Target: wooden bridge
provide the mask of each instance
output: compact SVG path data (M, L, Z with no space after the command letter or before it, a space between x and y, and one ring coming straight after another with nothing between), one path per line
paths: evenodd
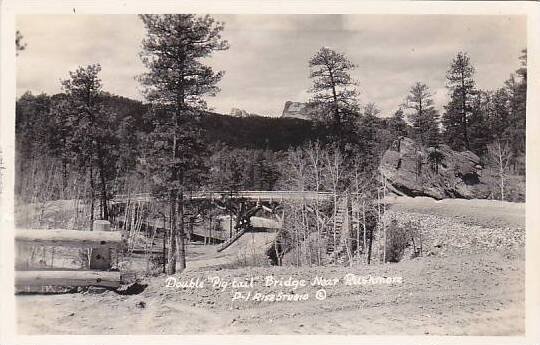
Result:
M241 199L253 201L270 202L311 200L332 200L333 194L329 192L299 191L219 191L198 191L185 193L186 200L213 200L236 199ZM128 201L133 202L150 202L158 200L149 193L140 193L138 194L125 194L117 195L110 201L113 203L124 203Z
M276 231L282 227L284 218L282 205L287 202L296 201L305 201L309 203L326 201L334 203L334 213L324 222L332 225L325 226L326 230L322 235L328 240L327 254L336 259L343 254L350 236L353 223L359 223L351 219L351 211L353 215L358 206L353 203L349 196L338 196L330 192L301 191L198 191L184 193L184 202L210 201L218 207L229 212L230 226L226 231L211 231L192 227L191 234L203 238L209 237L217 239L221 244L217 247L218 251L224 250L239 239L244 233L260 229L267 231ZM118 206L141 205L166 202L166 200L155 197L149 193L116 195L110 202ZM272 217L256 217L260 210ZM151 221L154 227L161 223L165 227L165 221ZM358 220L357 214L353 219ZM317 220L322 222L322 218Z

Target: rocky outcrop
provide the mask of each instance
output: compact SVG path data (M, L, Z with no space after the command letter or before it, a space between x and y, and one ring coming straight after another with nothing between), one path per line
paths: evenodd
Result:
M310 113L311 109L307 103L287 101L284 106L283 112L281 117L286 118L297 118L306 120L310 120Z
M245 110L237 108L232 108L230 112L231 117L232 116L239 117L247 117L251 115Z
M398 194L412 196L429 196L437 199L450 198L484 198L488 196L489 192L487 184L482 181L482 168L479 157L470 151L456 152L446 145L441 145L437 148L423 148L411 138L402 137L394 142L391 148L384 153L379 168L380 172L386 177L390 189Z

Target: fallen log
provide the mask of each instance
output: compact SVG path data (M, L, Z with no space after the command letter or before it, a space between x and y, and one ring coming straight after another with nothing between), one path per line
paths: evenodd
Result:
M35 286L70 286L74 287L85 286L97 286L117 288L121 285L121 273L119 272L82 271L15 271L15 286L21 288Z
M26 243L34 245L51 246L58 246L82 248L117 248L122 246L122 234L118 231L89 231L67 230L53 229L55 230L27 229L17 229L15 232L15 241L21 243Z

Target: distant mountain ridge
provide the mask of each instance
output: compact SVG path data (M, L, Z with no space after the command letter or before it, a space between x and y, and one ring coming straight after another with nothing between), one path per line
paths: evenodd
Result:
M254 116L240 117L210 112L204 112L200 118L200 125L209 143L220 142L236 148L254 148L269 149L273 151L285 151L291 147L297 147L309 141L314 141L327 135L325 128L320 126L314 126L312 122L303 120L298 118L281 118L261 116Z

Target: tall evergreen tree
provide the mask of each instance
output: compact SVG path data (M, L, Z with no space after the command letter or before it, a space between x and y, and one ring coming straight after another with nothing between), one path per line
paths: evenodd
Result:
M51 98L45 94L35 95L29 92L25 92L16 102L16 133L18 160L25 159L30 160L47 154L48 144L47 138L49 134L49 113L51 106Z
M333 127L337 134L340 130L342 120L344 116L357 107L357 95L356 84L351 77L350 73L356 66L343 54L326 47L322 47L309 61L310 73L310 77L313 81L313 85L310 91L313 95L312 102L331 114Z
M505 83L504 88L508 96L508 110L511 124L507 129L506 136L513 139L511 141L512 163L515 171L520 157L522 161L525 154L526 146L526 120L527 86L527 50L522 50L522 54L520 57L521 67L516 71L517 79L513 74ZM523 171L524 169L524 161L523 163Z
M418 81L411 88L405 102L404 106L408 109L413 111L407 116L413 128L413 132L415 139L419 141L422 145L433 146L438 146L440 134L439 132L438 115L433 103L432 95L427 85Z
M497 146L501 143L508 146L511 154L510 162L514 172L520 173L524 172L525 139L526 131L526 103L527 81L526 54L526 50L522 50L523 55L519 57L521 61L521 67L505 81L504 86L493 93L490 98L489 107L484 112L488 119L489 135L490 133L489 142ZM521 166L517 172L518 163Z
M475 94L471 99L471 113L468 119L469 149L473 152L479 155L486 154L487 146L491 141L493 134L490 130L490 119L489 119L492 106L492 93L484 90L477 90Z
M389 128L390 130L396 138L400 136L407 136L408 134L408 126L405 120L405 116L402 108L400 107L389 120Z
M15 186L17 194L24 198L30 197L22 192L25 189L24 176L31 171L33 166L38 165L43 165L44 161L49 154L51 146L48 141L48 137L56 133L56 128L51 128L49 114L51 106L51 99L47 94L34 95L30 92L26 92L16 101L16 117L15 121L16 141L16 181Z
M76 70L69 73L70 78L61 82L65 95L65 102L63 107L55 109L60 112L54 115L61 118L69 127L69 137L65 138L65 144L72 154L73 163L89 173L91 188L92 206L96 191L99 187L100 203L100 219L109 219L107 184L110 178L114 173L114 163L115 159L113 147L117 144L113 129L114 115L103 104L104 93L99 75L101 67L98 63L84 67L80 67ZM98 178L98 186L94 185L94 177ZM91 221L94 215L92 209Z
M378 117L377 116L380 112L373 102L364 107L364 112L358 121L355 129L355 133L359 142L357 142L353 151L355 154L344 157L347 161L356 156L358 162L361 162L362 166L362 173L367 173L376 169L379 163L380 157L386 148L381 146L382 143L379 139Z
M469 122L472 111L472 107L473 97L475 93L474 68L467 53L459 52L453 60L449 70L446 75L447 83L446 83L450 96L450 100L448 104L445 108L445 112L443 116L443 122L446 142L454 149L470 149L469 130Z
M184 193L196 184L204 167L202 157L205 146L201 139L196 119L198 114L195 110L205 108L206 104L202 96L216 94L219 90L216 85L223 75L223 71L215 73L211 67L203 64L202 59L210 56L213 52L228 49L228 43L220 37L224 26L209 16L198 16L190 14L176 14L172 15L140 15L147 32L142 44L141 59L149 70L139 78L144 87L147 100L154 104L156 125L150 138L151 145L149 157L153 157L150 166L152 175L161 196L165 196L169 203L171 229L169 239L170 247L167 266L167 274L173 274L176 270L176 247L178 247L179 262L181 271L185 268L184 228L183 223ZM180 221L178 235L177 239L177 220Z
M502 139L505 135L505 131L511 126L511 121L508 110L508 94L504 88L500 88L491 95L488 108L486 109L489 116L489 130L492 136Z

